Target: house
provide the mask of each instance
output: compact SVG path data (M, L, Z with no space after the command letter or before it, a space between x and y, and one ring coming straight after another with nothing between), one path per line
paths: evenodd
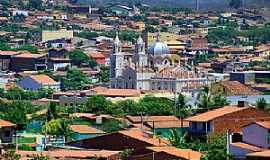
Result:
M19 52L11 51L0 51L0 70L5 71L10 70L11 66L11 58L12 56L20 54Z
M187 49L187 53L188 52L194 55L195 54L208 54L209 47L208 46L208 39L206 38L199 37L197 38L192 38L190 47Z
M126 116L125 119L128 125L142 129L146 131L151 131L155 133L157 135L161 136L165 138L169 138L170 134L172 129L175 129L179 131L180 133L183 129L183 131L187 131L189 123L188 122L184 120L184 121L179 120L177 117L173 116Z
M256 121L256 122L246 125L242 127L242 135L241 137L237 142L231 141L230 146L230 153L235 157L240 159L243 158L251 156L252 157L261 155L261 158L263 154L262 152L266 151L265 153L269 152L268 148L270 147L270 121ZM232 138L233 136L235 134L232 134ZM269 153L268 158L270 157Z
M46 75L32 75L24 78L17 83L18 86L26 90L31 90L48 89L52 89L58 91L60 90L60 82L57 82L48 76Z
M121 160L120 157L120 152L118 151L97 150L93 150L73 149L56 149L54 150L44 151L40 152L34 151L24 151L20 150L15 153L19 154L24 160L24 158L27 159L33 158L34 155L38 155L47 156L51 159L60 159L79 160L77 159L83 160L83 159L87 160L91 159L104 160Z
M43 70L47 68L47 55L43 54L37 54L25 53L21 53L23 54L13 55L11 58L11 62L10 60L11 66L11 70L16 72L25 71L30 71Z
M105 132L101 130L95 128L87 125L70 125L70 128L72 132L73 132L72 137L74 140L80 140L90 138L96 137L101 135L105 134Z
M102 53L96 52L92 52L88 54L91 58L95 60L97 64L101 65L105 65L106 61L105 58L106 58Z
M232 132L236 132L240 131L242 126L249 124L253 122L265 120L269 120L270 118L269 114L265 111L259 110L254 107L250 106L243 101L239 101L237 105L233 105L227 106L209 111L188 118L185 120L189 121L189 134L195 136L201 136L206 135L211 133L218 134L226 132L227 130L231 130Z
M65 70L71 66L71 59L67 58L49 58L48 63L48 69L49 69L55 72L56 71L61 70Z
M167 146L171 143L170 142L166 140L147 132L142 132L141 130L137 129L131 129L127 130L124 130L96 137L68 143L68 145L70 145L76 147L90 149L99 149L117 151L121 151L127 149L134 149L134 152L139 151L145 150L147 148L145 147L162 146Z
M48 53L48 57L51 58L66 58L66 53L69 52L65 49L61 48L51 48L53 49L49 49Z
M211 89L213 93L213 94L217 93L222 93L226 96L230 96L245 95L259 95L260 93L254 89L241 83L237 81L223 81L216 83L212 85Z
M0 143L11 143L12 141L13 136L15 133L15 129L16 125L8 121L7 121L0 119Z

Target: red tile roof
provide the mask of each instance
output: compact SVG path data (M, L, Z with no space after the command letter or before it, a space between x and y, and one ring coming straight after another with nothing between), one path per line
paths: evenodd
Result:
M15 56L13 57L20 58L40 58L46 56L45 54L33 54L27 53L23 53Z
M18 151L17 153L21 155L23 157L30 157L34 155L41 155L56 158L77 158L79 159L84 158L82 159L89 158L93 158L97 157L102 158L106 158L120 154L119 153L119 151L115 151L99 150L70 150L58 149L60 150L46 151L41 152L33 151Z
M235 95L257 95L261 94L257 91L237 81L223 81L221 82L220 83L220 84L230 91Z
M154 135L151 135L151 133L142 132L140 129L135 128L133 129L126 130L120 131L117 132L128 137L139 140L140 141L141 141L145 142L154 146L167 146L171 143L170 142L166 140L161 138Z
M70 125L71 130L74 132L84 134L100 134L105 133L105 132L95 128L91 127L87 125Z
M262 121L260 122L255 122L255 124L257 124L267 129L270 129L270 121Z
M270 150L265 150L267 151L258 152L247 154L247 157L259 157L266 158L270 159Z
M30 78L31 78L37 82L41 84L53 84L57 83L57 82L53 80L53 79L46 75L31 75Z
M148 122L163 122L174 121L178 121L179 119L177 117L173 116L143 116L142 119L143 117L143 121ZM132 123L141 123L141 116L126 116L126 120L127 119Z
M195 160L200 160L202 156L202 154L200 152L194 151L190 149L181 149L174 147L169 146L167 147L147 147L147 149L149 149L155 152L165 152L167 154L175 156L182 159Z
M12 127L16 126L16 125L8 121L7 121L0 119L0 128L5 127Z
M96 52L92 52L88 54L89 56L95 59L96 58L105 58L105 57L102 53Z
M100 89L100 87L96 87L98 88L93 89L96 93L97 91L97 95L101 95L109 97L136 97L140 95L140 92L138 90L134 89L110 89L106 88Z
M240 142L236 142L238 143L233 143L231 144L232 146L244 149L251 151L256 152L264 150L265 149L260 148L256 146L244 143Z
M206 122L222 116L243 110L250 108L251 107L246 107L230 106L226 106L221 108L220 108L209 111L204 113L198 114L198 115L187 118L186 120L190 121L201 122Z
M19 54L19 52L11 51L0 51L0 55L3 55L10 56Z

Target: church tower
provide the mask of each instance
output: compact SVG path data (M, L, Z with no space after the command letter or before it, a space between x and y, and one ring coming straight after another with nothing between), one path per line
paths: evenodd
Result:
M135 55L134 62L137 66L138 67L145 67L147 65L148 59L147 55L145 53L145 43L140 35L136 42L135 47Z
M122 75L122 71L124 66L124 55L122 53L122 45L117 32L116 37L113 44L113 51L111 55L110 56L110 78L112 79L117 78L117 77Z

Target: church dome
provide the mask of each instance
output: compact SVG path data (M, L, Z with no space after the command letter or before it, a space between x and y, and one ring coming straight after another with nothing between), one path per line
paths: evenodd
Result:
M169 48L166 43L165 43L158 41L156 42L150 46L149 50L148 48L148 53L154 55L160 55L169 54Z

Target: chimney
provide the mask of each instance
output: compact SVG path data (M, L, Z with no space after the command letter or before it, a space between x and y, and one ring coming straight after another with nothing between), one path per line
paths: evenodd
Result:
M247 107L248 106L248 102L244 101L238 101L238 107Z

